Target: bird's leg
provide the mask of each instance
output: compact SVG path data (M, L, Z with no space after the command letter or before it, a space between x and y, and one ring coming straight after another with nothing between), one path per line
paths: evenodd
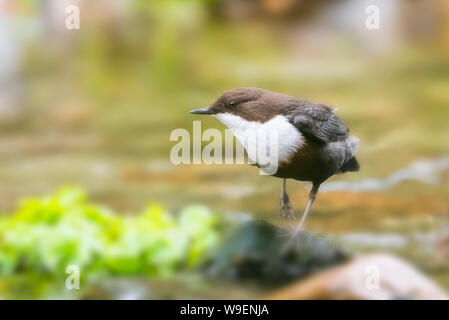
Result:
M313 183L312 189L311 190L309 194L309 200L301 219L298 225L295 229L292 237L293 239L297 237L302 231L303 229L302 227L309 212L312 206L312 205L316 198L320 184L318 183Z
M289 198L286 192L286 179L283 179L282 192L281 190L280 201L280 216L285 219L295 218L295 215L293 210L291 206Z

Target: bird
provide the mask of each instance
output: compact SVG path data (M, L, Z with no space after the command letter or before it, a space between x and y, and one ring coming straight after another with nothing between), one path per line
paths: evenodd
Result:
M189 111L193 115L211 115L215 117L230 129L249 154L249 147L263 148L259 141L248 139L247 135L251 128L264 132L271 132L275 130L277 137L278 159L277 170L270 175L282 179L282 188L280 198L280 215L284 218L295 218L286 189L286 183L287 179L312 182L307 205L298 224L293 232L293 238L302 233L305 220L308 215L317 196L320 185L335 174L359 171L360 167L355 155L360 141L357 137L349 134L349 130L335 113L337 109L329 105L302 100L289 95L253 87L242 87L225 91L212 105ZM255 159L255 163L260 169L264 166Z

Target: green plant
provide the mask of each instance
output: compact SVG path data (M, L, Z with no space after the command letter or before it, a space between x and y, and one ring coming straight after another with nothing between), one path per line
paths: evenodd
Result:
M198 206L189 206L180 211L178 215L167 213L162 206L154 204L148 206L142 213L133 215L119 215L99 206L87 202L85 192L78 188L68 187L61 189L53 195L41 198L30 198L23 201L17 212L0 216L0 275L5 276L27 272L64 276L66 267L70 265L78 265L83 277L98 275L149 275L155 277L167 276L176 271L195 267L209 250L217 243L219 236L217 217L211 214L206 207Z

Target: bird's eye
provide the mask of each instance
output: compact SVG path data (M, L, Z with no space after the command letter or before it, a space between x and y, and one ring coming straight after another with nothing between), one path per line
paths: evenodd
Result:
M237 104L236 101L231 101L227 104L231 107L233 107Z

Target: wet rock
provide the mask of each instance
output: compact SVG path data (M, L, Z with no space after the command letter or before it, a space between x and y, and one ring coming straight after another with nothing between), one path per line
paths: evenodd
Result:
M350 262L338 267L333 268L295 283L270 295L267 299L362 299L366 300L381 299L449 299L447 293L409 263L397 257L387 254L373 254L359 257Z
M263 221L252 221L245 224L233 232L208 262L205 269L209 275L214 277L235 280L254 280L259 285L274 285L283 284L310 274L344 262L349 258L349 254L325 238L305 232L292 246L285 248L290 236L287 231Z

